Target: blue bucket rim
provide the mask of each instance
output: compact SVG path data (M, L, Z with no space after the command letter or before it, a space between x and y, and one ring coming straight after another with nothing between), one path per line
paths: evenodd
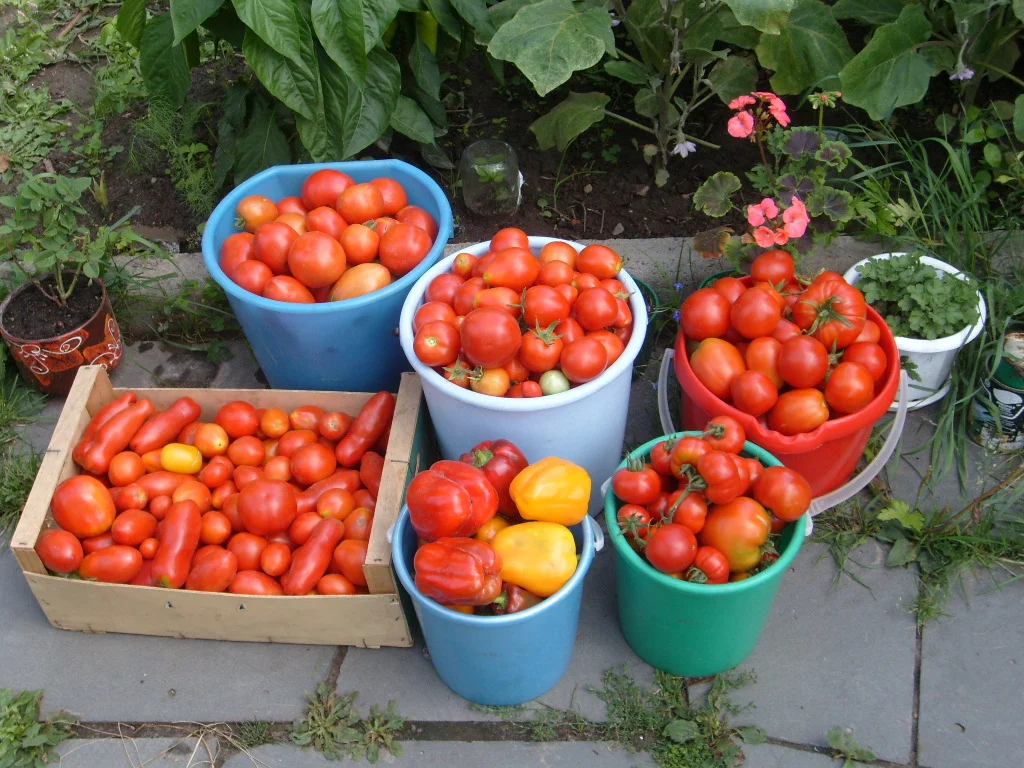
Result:
M683 592L695 594L733 594L757 587L782 575L801 549L809 515L805 512L799 519L787 525L784 531L791 529L791 536L788 544L779 555L779 559L768 568L743 581L720 584L695 583L673 578L655 569L630 547L618 524L617 515L620 504L609 483L605 498L605 522L616 553L632 559L646 569L648 575L661 585ZM704 433L697 431L682 431L652 439L632 451L620 464L618 468L626 467L630 458L647 458L657 443L667 440L677 440L684 437L699 437ZM750 441L746 441L741 453L756 458L766 466L784 466L775 456Z
M416 587L413 576L406 564L401 549L402 534L409 523L409 510L404 504L392 536L392 563L402 585L414 602L436 616L472 627L489 627L510 625L524 621L566 599L575 590L587 573L595 555L593 526L597 524L589 515L580 523L584 526L583 547L573 574L561 588L538 604L520 612L501 616L478 616L455 611L422 594Z
M282 165L269 167L239 184L220 201L208 218L201 242L204 263L211 277L231 296L261 309L296 315L329 315L347 308L362 307L408 288L436 263L453 234L453 217L449 201L440 186L428 175L418 168L400 159L371 160ZM330 169L346 172L351 171L354 165L370 169L377 167L384 169L398 168L418 179L429 191L440 212L437 237L430 251L414 269L383 288L365 295L342 301L304 304L277 301L264 298L244 289L229 278L219 266L219 250L214 243L214 227L209 224L216 218L234 217L238 202L250 194L257 194L256 190L263 182L280 174L283 170L309 175L318 170ZM378 176L389 175L381 172Z

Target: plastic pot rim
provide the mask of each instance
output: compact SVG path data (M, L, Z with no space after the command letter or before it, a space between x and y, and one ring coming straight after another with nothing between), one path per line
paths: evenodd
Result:
M627 559L631 565L646 569L647 575L661 585L684 593L704 595L718 594L727 595L748 590L773 579L792 563L801 548L809 515L805 513L786 527L795 526L791 529L789 543L779 554L778 560L768 568L743 581L719 584L696 583L673 578L659 571L642 559L640 555L630 547L618 524L617 515L619 506L617 498L609 485L605 498L605 520L608 533L616 552ZM698 431L683 431L668 435L664 435L651 440L632 451L627 458L620 463L619 468L626 467L629 457L648 457L655 445L665 440L686 437L698 437L703 434ZM781 462L769 452L747 440L741 453L756 458L766 466L782 466Z
M973 325L965 327L957 333L931 340L894 335L897 346L901 351L909 353L936 354L957 350L977 337L983 329L987 318L987 305L981 292L977 290L979 318ZM843 278L852 285L856 285L860 278L859 268L874 259L886 259L906 255L908 252L889 252L874 255L858 261L844 273ZM920 259L922 263L963 280L967 279L966 274L952 265L927 255L922 255Z
M595 554L593 526L598 525L589 514L580 523L583 527L582 551L578 557L576 568L569 580L557 591L534 606L516 613L497 616L477 616L453 610L422 594L416 587L413 574L406 564L404 558L398 550L402 547L400 529L411 525L407 506L403 506L395 530L392 543L392 563L401 583L415 603L436 616L467 626L478 628L506 626L522 622L568 598L586 575Z
M267 168L238 185L220 201L208 219L201 243L204 263L211 277L230 296L262 309L288 314L325 316L349 308L366 306L379 299L407 289L428 269L434 264L452 235L452 213L446 197L437 183L421 170L401 160L385 159L379 160L297 164ZM334 302L322 302L307 304L270 300L242 288L225 274L219 265L219 248L215 247L213 227L208 222L219 215L234 218L237 205L244 197L256 193L262 183L281 174L281 169L307 175L319 170L332 169L345 173L351 171L352 166L371 163L386 168L401 168L403 172L414 176L430 190L440 212L437 222L438 234L431 248L420 263L409 272L382 288L361 296Z
M533 412L555 408L576 402L601 389L609 382L631 368L646 338L648 319L646 305L640 287L624 269L617 276L630 292L630 304L634 327L628 343L617 360L595 379L561 393L533 398L519 398L497 397L474 392L451 383L433 369L420 361L414 352L412 326L413 317L421 304L427 286L434 277L447 271L459 253L469 253L476 256L487 252L490 243L484 242L464 248L434 264L426 273L422 274L407 296L400 315L399 328L401 345L413 369L428 383L458 401L481 408L506 412ZM578 250L585 246L579 242L530 235L529 242L531 251L553 241L567 242Z

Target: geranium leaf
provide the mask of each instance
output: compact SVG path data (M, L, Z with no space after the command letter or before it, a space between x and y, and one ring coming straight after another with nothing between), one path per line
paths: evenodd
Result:
M811 216L826 216L833 221L840 222L847 222L852 218L853 214L852 204L853 200L852 195L844 190L840 190L825 186L809 194L805 201L808 212Z
M741 182L733 173L719 171L709 178L700 186L694 195L693 202L697 208L707 215L715 217L722 217L734 207L730 196L741 188Z
M789 131L783 146L783 151L794 159L798 159L808 154L815 152L820 147L820 141L816 131L808 129L795 129Z

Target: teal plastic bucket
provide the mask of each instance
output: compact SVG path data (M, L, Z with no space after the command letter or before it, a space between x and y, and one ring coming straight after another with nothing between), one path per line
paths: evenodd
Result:
M203 259L211 276L223 289L271 388L374 392L382 390L397 391L401 373L410 369L399 342L398 329L401 308L412 285L437 261L452 233L452 211L443 190L428 176L413 166L398 160L376 160L272 167L252 177L231 191L212 212L202 238ZM259 193L274 199L300 194L302 183L313 172L327 168L344 172L361 184L381 176L398 180L406 190L410 204L424 208L436 221L440 231L430 252L417 267L388 286L367 295L338 302L295 304L268 300L243 289L227 277L218 264L223 241L237 230L234 225L237 204L246 196Z
M605 517L614 552L620 626L629 645L648 664L675 675L686 677L703 677L718 674L739 665L753 650L763 630L783 576L800 550L807 524L807 514L783 529L779 546L779 560L769 568L743 581L714 585L692 583L675 579L656 570L631 548L618 526L617 513L621 503L609 488L605 498ZM664 440L688 436L700 436L700 432L682 432L652 440L632 452L629 456L647 458L655 445ZM760 460L764 466L782 466L772 455L748 441L742 453Z
M412 566L417 544L416 534L411 525L407 508L403 508L392 535L393 564L401 585L411 598L430 658L439 677L455 693L477 704L499 706L517 705L536 698L554 687L563 676L572 659L585 577L593 558L599 529L589 516L572 529L580 554L576 571L562 588L539 604L519 613L502 616L475 616L454 611L423 595L415 586Z

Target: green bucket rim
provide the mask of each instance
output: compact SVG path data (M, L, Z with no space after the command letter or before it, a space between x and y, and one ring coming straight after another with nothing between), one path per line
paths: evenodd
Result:
M719 279L727 277L742 277L745 275L741 271L734 269L727 269L715 273L705 278L699 285L700 289L712 287Z
M617 514L620 504L609 484L605 497L605 520L609 536L617 553L624 557L630 566L644 569L648 576L664 586L682 592L694 594L730 594L751 589L764 582L774 579L792 563L801 548L802 534L806 529L808 512L782 530L792 530L789 540L774 564L757 574L743 581L720 584L705 584L689 582L673 578L656 570L629 546L618 525ZM704 433L697 431L682 431L652 439L634 450L620 463L619 468L625 468L630 458L647 458L655 445L666 440L675 440L685 437L699 437ZM746 440L741 453L757 459L766 466L783 466L781 462L766 450Z

